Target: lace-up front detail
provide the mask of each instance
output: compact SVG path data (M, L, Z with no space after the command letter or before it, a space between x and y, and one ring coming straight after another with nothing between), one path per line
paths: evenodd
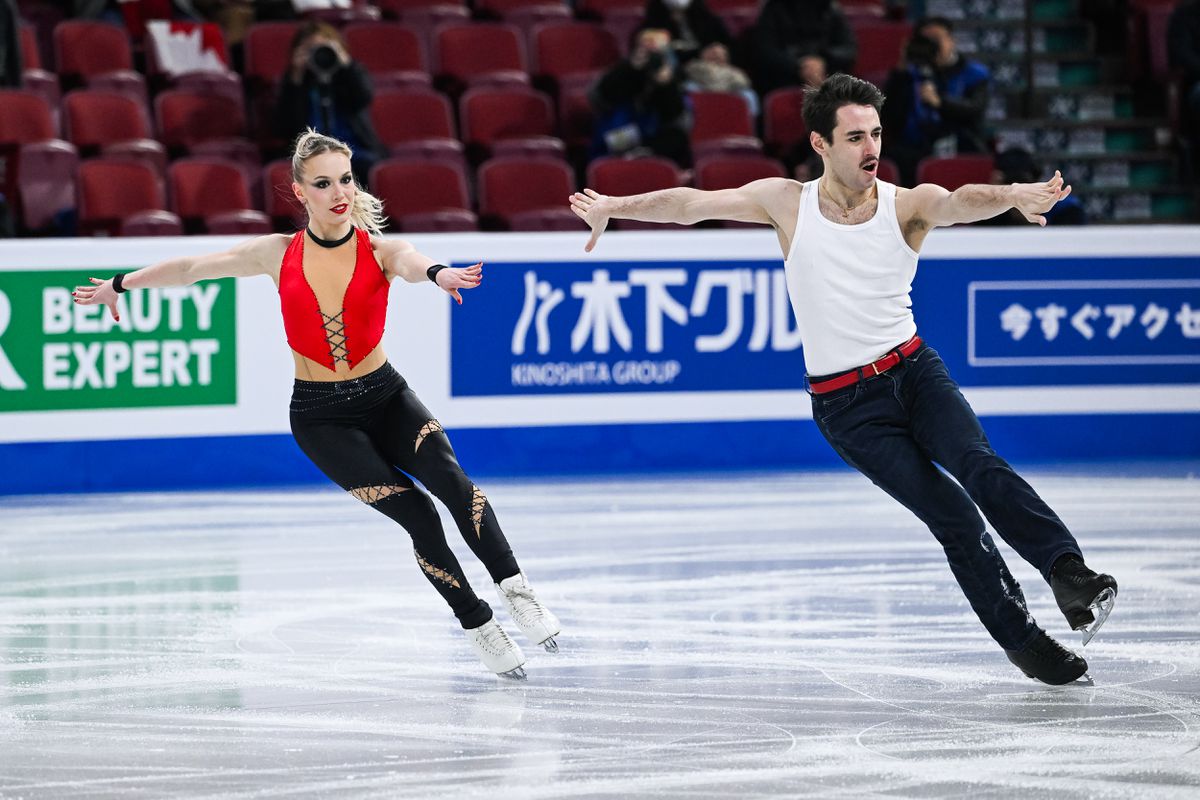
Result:
M322 324L329 347L330 357L333 362L350 364L349 352L347 347L346 340L343 310L332 316L319 311L322 318Z

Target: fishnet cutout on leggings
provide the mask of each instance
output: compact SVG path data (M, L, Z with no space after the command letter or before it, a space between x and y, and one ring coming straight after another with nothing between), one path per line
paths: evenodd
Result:
M471 505L471 509L472 519L477 538L481 538L481 527L484 509L486 508L487 499L481 490L472 483L473 495Z
M427 436L439 432L444 432L444 429L438 420L430 420L419 431L414 444L414 453L416 453Z
M403 492L408 490L408 487L393 484L391 485L376 485L359 487L348 490L355 498L365 503L372 505L389 496Z
M336 366L336 362L350 363L346 340L345 329L343 317L344 309L335 315L327 315L320 311L323 320L322 324L330 351L330 355Z
M458 581L451 573L430 564L423 558L419 552L414 549L414 554L420 567L429 575L438 580L456 589L461 587Z

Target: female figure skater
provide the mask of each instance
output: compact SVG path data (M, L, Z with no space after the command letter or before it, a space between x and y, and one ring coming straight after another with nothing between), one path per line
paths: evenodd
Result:
M502 677L525 678L523 653L494 619L490 606L475 594L447 542L433 502L411 479L415 478L447 506L467 544L486 567L512 617L528 639L555 653L559 622L537 599L516 561L485 495L464 473L442 427L388 361L381 344L390 282L398 276L412 283L430 279L461 303L460 291L480 284L482 263L463 269L436 264L404 240L381 238L382 203L357 187L351 171L351 150L345 143L309 129L298 137L292 157L292 190L307 210L307 228L293 235L275 234L258 237L219 254L171 259L74 290L77 304L104 304L117 319L117 296L126 290L187 285L206 279L269 275L278 287L287 342L293 351L296 378L290 408L291 430L302 451L328 476L354 497L397 521L411 535L417 564L454 613L485 665Z

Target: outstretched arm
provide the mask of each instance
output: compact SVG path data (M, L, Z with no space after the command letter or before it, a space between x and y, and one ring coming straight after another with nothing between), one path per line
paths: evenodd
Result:
M245 277L269 273L272 268L272 254L277 254L286 236L275 234L252 239L223 252L209 255L180 257L160 262L125 274L122 289L157 288L190 285L201 280L229 277ZM103 304L107 306L114 319L119 319L116 302L118 294L113 287L113 279L103 280L91 277L89 286L77 286L73 293L74 302L83 305Z
M765 224L777 226L785 205L785 193L795 183L778 177L754 181L736 189L705 191L682 187L623 197L606 196L589 189L573 194L569 199L573 211L591 227L592 234L584 250L590 252L610 219L628 219L651 222L691 224L704 220L716 219Z
M900 202L908 206L900 214L902 227L906 219L927 228L979 221L993 217L1011 208L1016 208L1030 222L1044 226L1047 222L1043 214L1071 193L1071 186L1066 184L1057 170L1049 181L1034 183L1015 183L1005 186L968 184L952 192L932 184L923 184L905 193L906 197Z
M390 277L400 277L411 284L428 280L428 270L438 262L418 252L410 242L400 239L384 239L380 237L372 237L372 244L383 270ZM458 289L476 288L482 281L482 261L470 267L464 268L445 267L436 272L434 280L437 285L452 296L461 305L462 299Z

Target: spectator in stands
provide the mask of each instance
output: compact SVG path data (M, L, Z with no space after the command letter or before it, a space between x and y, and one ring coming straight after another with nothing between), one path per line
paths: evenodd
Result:
M722 20L708 8L705 0L648 0L641 28L663 29L669 32L672 46L680 63L684 64L701 55L714 44L724 46L728 57L728 50L732 45L732 38Z
M1015 183L1038 182L1039 170L1032 154L1023 148L1015 147L1004 151L995 157L995 169L990 183L1005 186ZM1071 194L1057 203L1043 215L1049 225L1081 225L1087 222L1084 205L1078 196ZM987 225L1028 225L1026 219L1012 208L979 224Z
M902 185L914 186L916 165L924 157L986 152L990 150L984 123L990 92L991 75L984 65L965 58L956 50L950 21L940 17L929 17L919 22L915 34L905 49L905 64L890 73L884 88L886 98L882 123L889 136L889 152L900 168Z
M1200 176L1197 163L1200 158L1200 0L1186 0L1173 11L1168 23L1168 57L1171 68L1182 71L1183 79L1182 93L1187 132L1189 139L1189 159L1193 180Z
M353 151L352 168L360 184L365 186L370 167L381 158L382 148L368 114L373 95L370 79L364 67L350 57L339 31L328 23L309 21L301 25L292 41L290 66L281 83L274 122L276 134L290 142L309 127L348 144Z
M663 29L644 29L637 33L631 54L604 73L590 91L589 98L596 115L593 155L651 153L673 159L682 166L689 166L692 161L688 133L689 123L681 77L672 47L670 33Z
M748 75L739 67L733 64L730 52L732 39L722 20L707 7L705 0L648 0L642 27L667 30L671 36L671 46L683 71L685 89L689 91L709 91L739 93L746 99L752 114L758 116L759 102Z
M751 49L759 92L764 95L773 89L796 85L819 86L829 74L851 71L857 56L857 44L852 30L842 11L832 0L767 0L751 35Z

